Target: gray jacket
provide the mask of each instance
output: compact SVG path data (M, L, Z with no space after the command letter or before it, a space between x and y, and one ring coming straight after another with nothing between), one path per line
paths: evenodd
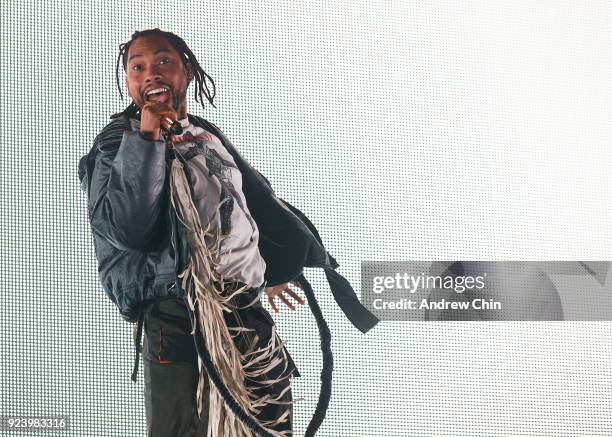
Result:
M169 152L164 142L149 140L137 131L132 131L128 118L121 116L108 123L96 137L90 151L79 160L79 177L82 189L87 195L88 212L98 264L99 279L105 292L118 308L123 318L131 323L137 321L141 303L147 300L170 295L181 296L181 287L171 287L178 282L177 273L184 269L188 256L183 227L178 225L169 200ZM248 208L259 229L259 250L267 265L265 275L266 287L291 281L303 273L303 267L323 267L335 300L349 319L363 334L380 321L360 303L349 282L335 270L338 266L336 260L327 252L315 227L303 213L275 194L268 180L243 158L217 126L200 117L188 114L189 121L217 135L235 161L243 177L243 190ZM189 177L189 169L183 161L185 170Z

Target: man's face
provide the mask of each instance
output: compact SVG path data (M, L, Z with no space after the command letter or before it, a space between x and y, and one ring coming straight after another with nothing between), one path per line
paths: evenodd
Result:
M170 104L181 118L186 117L186 97L187 89L193 77L192 71L183 64L182 58L174 48L163 36L151 35L138 38L132 42L127 53L128 59L126 70L126 85L134 103L141 108L147 101L158 101ZM161 88L167 88L166 92L147 95L150 91Z

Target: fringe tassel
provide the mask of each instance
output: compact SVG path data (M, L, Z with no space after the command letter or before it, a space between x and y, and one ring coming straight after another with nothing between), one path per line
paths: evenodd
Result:
M233 338L245 331L255 331L244 327L228 328L223 314L238 308L230 302L236 295L245 291L249 286L242 287L226 296L224 278L218 272L221 242L229 236L220 234L220 226L216 226L216 232L210 231L220 209L203 230L200 218L191 197L189 185L182 165L178 159L172 159L170 173L171 200L178 217L186 229L187 242L190 250L190 262L181 274L183 288L188 294L189 310L195 313L196 306L199 319L194 322L199 326L206 347L227 388L243 410L255 417L267 404L287 404L299 402L302 398L287 402L280 400L290 386L274 397L269 394L259 397L255 393L256 386L246 387L247 379L265 387L290 378L291 374L284 375L288 362L284 345L273 326L271 339L266 346L255 349L258 337L246 353L241 354L234 342ZM227 406L219 392L213 384L209 384L209 413L207 437L252 437L252 432ZM289 410L274 420L257 421L274 437L291 436L291 431L277 431L268 428L286 422ZM201 416L204 381L208 376L198 355L199 378L197 392L197 412ZM281 377L271 380L262 380L265 374L284 361L285 365ZM254 300L243 308L255 304ZM192 335L196 332L193 326ZM237 331L234 335L229 331ZM262 289L257 298L261 297Z

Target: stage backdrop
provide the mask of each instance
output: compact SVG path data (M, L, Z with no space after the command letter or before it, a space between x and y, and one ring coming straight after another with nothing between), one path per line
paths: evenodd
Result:
M0 314L1 414L15 416L62 415L71 417L67 436L145 436L142 367L135 385L130 379L134 357L132 325L122 320L100 285L84 195L79 186L77 164L111 116L130 102L119 98L114 75L119 46L135 31L155 26L181 34L217 85L216 108L198 106L189 88L188 111L214 121L272 184L278 195L301 209L314 222L340 270L359 293L361 260L612 260L611 116L612 10L608 2L451 1L175 2L21 1L3 4L0 51L2 236ZM321 270L306 270L331 328L334 357L333 397L320 436L422 436L610 435L612 428L612 328L610 322L382 322L365 336L353 328L336 306ZM318 334L311 312L304 305L294 313L285 308L274 317L303 376L294 380L294 396L305 398L295 406L296 435L303 434L317 401L321 363Z

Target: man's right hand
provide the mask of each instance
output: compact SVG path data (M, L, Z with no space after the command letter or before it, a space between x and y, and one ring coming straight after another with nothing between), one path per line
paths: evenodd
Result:
M164 116L168 116L174 120L177 120L177 113L169 104L161 102L146 102L141 109L141 118L140 131L142 135L150 139L157 141L161 139L161 118Z

